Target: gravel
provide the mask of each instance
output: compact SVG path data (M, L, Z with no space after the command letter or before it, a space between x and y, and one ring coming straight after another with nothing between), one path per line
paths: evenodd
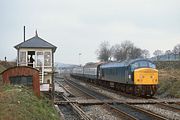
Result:
M62 113L65 120L79 120L80 119L76 113L75 114L70 105L58 105L59 108L61 112Z
M86 113L87 114L94 120L122 120L120 116L118 114L114 113L113 113L110 111L104 108L102 107L104 106L96 105L91 106L93 105L89 106L83 106L82 108Z
M106 89L105 90L102 88L97 87L93 85L88 84L80 81L78 81L80 84L93 90L100 93L115 99L120 100L125 100L128 98L121 96L123 95L119 95L116 93L111 92Z
M146 105L135 105L135 106L148 110L160 115L165 117L169 119L176 120L180 120L180 114L177 113L172 111L163 109L158 107L154 105L148 105L150 104Z

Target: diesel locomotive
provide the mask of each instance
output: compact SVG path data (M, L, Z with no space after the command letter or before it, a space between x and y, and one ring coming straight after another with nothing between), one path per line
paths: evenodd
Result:
M151 61L147 59L136 59L132 60L127 60L120 62L113 62L98 64L89 64L82 67L78 67L73 69L71 73L72 77L92 82L103 86L110 87L117 90L131 94L139 96L152 96L156 93L157 89L158 81L158 71L156 68L155 64Z

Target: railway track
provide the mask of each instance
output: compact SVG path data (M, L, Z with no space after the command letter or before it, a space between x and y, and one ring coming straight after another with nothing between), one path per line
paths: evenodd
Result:
M67 105L71 107L73 110L73 112L74 110L76 114L77 112L78 117L83 120L92 120L81 108L77 105L78 104L74 102L70 102L70 99L64 95L62 95L60 96L61 100L64 99L63 101L67 101L65 102L67 103L62 105ZM60 95L55 95L58 96ZM74 119L76 118L71 118Z
M114 91L116 90L108 89L108 91L111 91L120 95L124 96L128 98L137 99L142 99L150 101L144 104L140 102L132 102L132 103L130 102L129 104L135 104L133 105L137 104L139 105L138 107L143 105L150 106L147 108L152 108L150 109L146 109L151 112L154 111L151 109L155 109L154 112L154 113L158 113L157 112L161 115L169 119L175 119L179 120L180 118L180 99L173 99L173 98L169 100L165 98L161 100L160 100L157 98L156 97L148 98L133 96L128 94L124 94L118 91L119 92ZM90 85L97 86L93 84L92 84ZM101 88L104 89L104 87Z
M138 107L145 106L146 106L145 109L146 107L148 111L160 114L160 115L165 117L169 119L180 119L180 103L179 105L180 99L173 99L173 98L168 100L168 98L166 101L166 98L162 99L162 100L155 97L149 98L144 98L130 95L121 93L122 92L118 93L116 91L109 89L107 90L110 91L111 91L120 95L124 96L128 98L137 99L141 99L145 101L147 100L149 101L144 103L146 104L143 104L143 102L138 102L132 101L134 102L129 102L129 104L134 104L136 106L137 103ZM91 84L92 86L96 86L97 85ZM104 89L104 87L101 88Z
M79 106L75 103L69 103L72 108L76 111L81 119L86 120L92 120ZM71 101L65 96L62 97L67 101Z
M150 120L155 119L164 120L168 119L157 114L155 114L141 108L128 104L123 103L119 104L116 103L112 104L105 104L112 109L114 109L123 115L127 117L128 116L129 118L127 119L145 119ZM101 94L94 91L90 90L83 86L79 84L74 82L75 81L68 80L68 81L66 80L67 83L73 86L76 86L76 88L95 98L96 99L103 101L108 100L113 100L112 98Z
M156 104L154 105L163 109L169 110L180 114L180 104L179 102L175 100L173 101L174 100L168 101L169 100L165 101L167 100L161 101L156 100L159 99L154 97L150 98L145 98L136 96L134 96L120 92L118 90L118 92L114 90L110 89L108 89L108 91L113 92L128 98L135 99L142 99L146 100L148 99L149 103L151 103ZM90 83L90 85L98 87L101 87L101 89L104 89L104 87L98 86L94 84ZM170 104L175 104L173 105ZM136 102L135 103L136 105Z
M157 102L156 104L157 106L165 109L170 110L174 112L176 112L180 114L180 108L176 106L173 106L167 103L159 103ZM154 100L153 99L153 101L154 101Z
M137 119L130 115L129 115L122 111L120 111L116 108L114 108L108 105L109 104L105 104L104 103L103 108L106 108L110 110L110 111L114 113L119 114L119 115L121 118L122 119L137 120ZM110 97L104 96L103 96L97 93L96 95L91 91L90 90L87 92L84 91L84 88L83 90L78 88L82 86L77 86L78 84L76 86L71 83L67 81L66 82L77 89L79 89L81 91L85 92L85 94L86 94L94 98L98 97L98 98L102 100L104 99L108 99ZM63 97L64 101L58 102L56 100L56 104L71 104L69 105L74 106L74 104L76 105L75 108L76 108L78 103L75 101L73 101L64 96ZM83 112L82 111L82 110L79 111L80 108L77 109L79 110L75 109L75 110L79 112L78 113L82 119L86 120L88 118L86 118L82 116L87 115ZM66 88L63 89L67 90L69 92ZM88 93L89 92L91 93Z
M173 102L172 98L171 100L160 100L155 98L151 99L145 99L137 100L141 97L136 98L133 95L133 99L136 99L134 100L129 100L126 95L126 102L124 102L121 100L114 100L114 98L112 97L107 97L110 95L102 95L102 93L101 92L97 94L93 95L91 95L95 93L93 92L95 91L91 90L86 91L86 89L94 89L94 87L90 87L89 85L78 81L78 83L74 83L77 85L73 85L73 83L68 83L67 82L74 82L72 81L67 81L65 82L70 86L80 90L77 91L81 91L95 99L79 100L74 101L70 100L69 102L63 102L62 100L60 104L65 103L75 103L80 106L85 105L85 106L89 104L90 105L92 106L98 104L96 105L100 104L107 107L105 108L107 108L111 109L110 113L112 110L120 115L120 118L127 119L144 119L144 114L148 114L146 115L146 119L172 119L172 117L167 116L159 113L154 115L156 112L149 110L142 107L140 106L147 105L153 105L157 107L173 111L174 112L179 113L179 107L176 106L179 104L180 100L178 102L175 98ZM129 108L122 104L125 104L131 107L130 109L134 109L129 113L126 111L130 111ZM173 118L176 119L179 119L179 114L175 114ZM139 110L145 111L146 113L141 112L137 113ZM171 104L174 104L175 106L174 108ZM123 111L124 108L128 108L129 109L126 109ZM153 115L148 115L152 113L153 112ZM82 86L86 88L84 88L82 90ZM157 118L157 115L159 117L160 115L160 118ZM141 113L143 114L141 116L140 113ZM118 109L122 109L121 111ZM131 113L135 112L134 113L134 114ZM139 115L137 116L136 116L137 114ZM58 102L57 104L59 104ZM154 117L155 115L156 117ZM87 88L88 87L90 88ZM92 92L89 92L90 91ZM94 97L95 96L97 97ZM111 105L113 106L110 106Z

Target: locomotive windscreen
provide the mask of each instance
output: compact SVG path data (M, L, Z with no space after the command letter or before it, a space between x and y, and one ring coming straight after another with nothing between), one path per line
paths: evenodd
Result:
M132 71L137 68L145 68L143 67L148 68L154 68L155 69L156 68L155 64L152 63L148 61L139 61L135 62L130 65L131 67L131 69Z

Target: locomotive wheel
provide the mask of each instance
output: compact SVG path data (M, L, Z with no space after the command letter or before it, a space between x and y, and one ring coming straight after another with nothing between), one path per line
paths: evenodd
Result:
M148 96L152 96L150 97L154 96L155 92L156 94L157 89L156 85L154 85L150 86L150 88L151 94Z
M140 93L142 93L140 88L137 86L133 87L135 88L135 96L141 96L142 94Z

